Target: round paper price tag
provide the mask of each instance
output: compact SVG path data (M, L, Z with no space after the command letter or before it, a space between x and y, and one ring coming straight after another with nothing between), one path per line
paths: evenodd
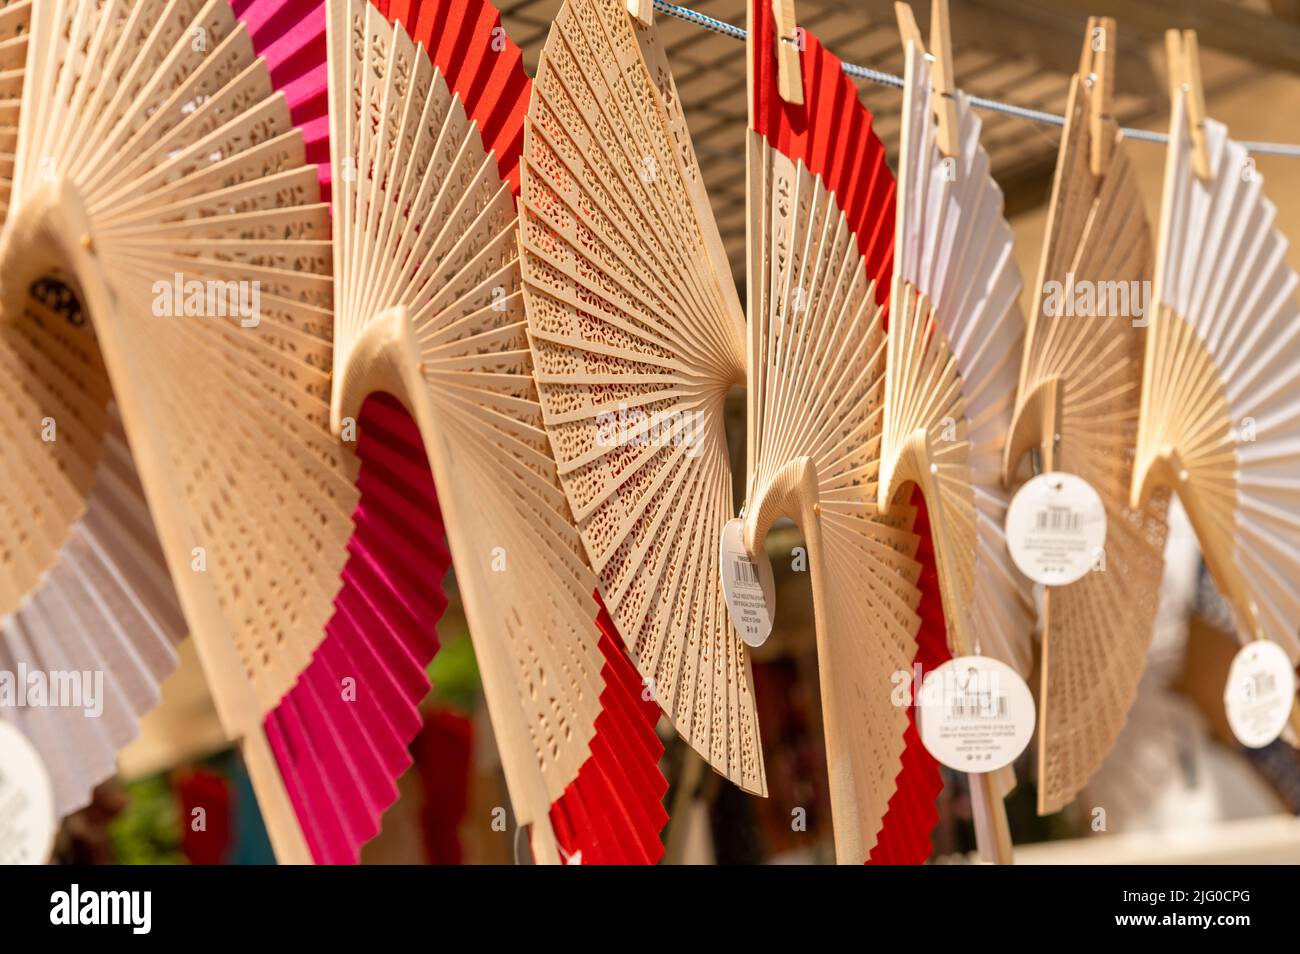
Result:
M25 736L7 721L0 720L0 865L45 863L52 849L55 827L55 815L52 785L39 755Z
M774 613L775 591L773 572L770 563L765 554L761 554L758 561L751 560L744 547L742 518L733 518L724 526L720 544L720 567L724 597L735 629L745 643L752 647L761 646L770 635Z
M1013 762L1028 745L1033 733L1036 713L1033 698L1025 682L1015 670L998 660L983 656L963 656L950 660L925 676L918 698L920 734L924 745L933 757L948 767L968 773L995 771Z
M1008 547L1013 560L1022 573L1032 581L1046 585L1065 585L1079 580L1094 567L1104 548L1106 536L1106 513L1100 497L1087 481L1073 474L1055 471L1038 475L1025 483L1012 499L1007 512L1006 531Z
M1285 728L1296 696L1296 675L1286 652L1275 643L1265 640L1254 640L1240 649L1231 664L1224 695L1225 710L1229 724L1238 741L1250 748L1262 748L1277 739Z

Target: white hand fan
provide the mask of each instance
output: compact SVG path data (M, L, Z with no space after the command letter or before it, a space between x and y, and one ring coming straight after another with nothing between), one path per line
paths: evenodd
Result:
M94 468L81 513L70 523L51 564L14 610L0 620L0 670L14 679L12 709L0 694L0 716L12 719L35 744L52 779L56 813L60 818L88 804L95 786L114 774L118 751L137 735L139 719L159 702L159 684L177 666L176 646L186 629L114 406L111 402L94 413L103 420ZM0 331L8 343L18 340L23 323L40 321L55 327L68 316L55 312L41 313L35 297L30 312ZM75 421L74 406L63 404L58 393L35 391L41 410L57 423ZM39 705L21 703L34 683L77 688L72 697L54 696ZM16 477L4 485L13 490L13 500L45 509L47 501L24 500L22 492L36 486ZM14 548L14 556L28 560L33 553ZM34 456L7 462L18 465L40 459ZM6 573L6 583L19 578Z
M1032 603L1027 585L1011 562L1003 531L1008 499L1000 480L1003 447L1010 424L1025 325L1016 302L1022 283L1012 255L1012 234L1002 215L1002 195L990 175L988 157L979 144L980 123L964 94L952 88L946 2L935 0L931 35L937 37L934 66L929 66L909 7L897 4L906 50L906 63L896 243L891 304L879 494L880 507L888 508L912 482L922 489L929 508L940 585L953 655L986 654L1026 674L1031 664ZM992 784L988 773L971 775L976 801L994 802L977 811L985 853L996 843L998 858L1009 856L1009 838L999 800L1009 786L1008 769Z
M1145 360L1132 503L1136 507L1160 487L1173 487L1184 504L1218 588L1232 609L1241 640L1272 639L1296 662L1300 657L1296 626L1300 613L1300 407L1300 309L1296 302L1297 275L1285 262L1287 243L1275 225L1276 209L1264 194L1262 180L1243 146L1229 138L1225 126L1205 117L1194 33L1169 32L1173 109L1155 270L1152 316ZM1293 736L1300 723L1293 706L1290 726Z
M749 382L749 505L744 514L744 548L751 560L763 561L762 540L775 518L790 515L805 531L812 571L838 858L861 863L874 843L899 766L907 711L889 704L889 674L907 669L915 649L916 564L910 514L879 521L872 499L884 354L882 329L864 257L834 195L818 177L756 133L750 137L751 305L755 313L746 360L744 323L666 61L653 28L637 26L617 0L568 0L558 15L541 57L525 138L521 209L524 288L542 406L566 492L604 597L640 670L678 731L715 769L749 791L766 790L748 661L724 601L718 548L733 509L721 404L729 386Z
M1072 80L1035 297L1027 333L1015 415L1003 465L1009 482L1026 451L1037 450L1043 471L1063 470L1085 479L1104 504L1107 530L1103 565L1070 585L1045 587L1042 608L1042 650L1039 707L1038 809L1041 814L1055 812L1070 802L1101 764L1120 732L1136 694L1152 634L1163 562L1165 494L1136 511L1127 505L1136 434L1144 331L1140 296L1149 281L1152 247L1141 196L1123 136L1109 113L1115 44L1113 20L1090 20L1079 72ZM1076 288L1087 292L1076 309Z

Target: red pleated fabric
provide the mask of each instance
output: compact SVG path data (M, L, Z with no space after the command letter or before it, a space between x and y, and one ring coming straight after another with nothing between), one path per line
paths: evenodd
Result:
M477 125L486 148L494 153L503 178L509 181L516 196L519 190L519 163L523 142L523 125L531 90L531 81L523 67L522 52L505 33L498 9L485 0L375 0L377 7L393 22L400 22L415 41L423 45L453 91L457 92Z
M668 786L658 766L664 749L654 729L659 717L658 703L642 698L643 682L624 650L622 640L600 597L596 594L605 687L589 758L559 800L552 805L550 817L559 845L567 858L586 864L655 864L664 854L659 834L669 818L662 802Z
M873 116L859 101L854 83L843 73L841 61L806 30L801 61L804 103L798 106L779 97L775 51L778 40L770 6L766 0L750 0L751 127L784 155L803 162L833 193L856 237L869 277L875 280L876 301L887 310L893 265L896 183L886 163L884 145L872 130ZM943 785L938 765L922 745L915 723L912 709L897 784L869 863L918 864L931 854L930 835L938 819L935 800ZM911 503L919 509L915 530L921 538L916 559L922 562L920 615L922 619L916 659L927 670L948 658L946 634L926 513L920 491L914 491Z

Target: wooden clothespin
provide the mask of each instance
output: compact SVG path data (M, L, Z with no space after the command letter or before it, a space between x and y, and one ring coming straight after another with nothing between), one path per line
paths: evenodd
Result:
M1205 126L1206 113L1199 61L1199 51L1196 33L1191 30L1180 31L1170 29L1166 34L1166 47L1170 72L1171 100L1176 98L1181 91L1186 93L1186 110L1193 151L1192 160L1193 169L1198 178L1204 181L1210 179L1211 173Z
M932 0L930 35L930 44L933 57L932 77L934 105L939 124L938 144L943 156L956 156L959 152L959 140L958 119L955 95L955 78L953 62L948 0Z
M653 25L653 17L654 13L653 0L626 0L626 7L629 14L644 27L649 27Z
M1115 62L1116 26L1113 18L1090 17L1080 67L1080 76L1090 85L1089 116L1090 170L1095 177L1105 173L1113 148L1114 136L1106 127L1113 119L1113 97Z
M942 155L949 157L959 155L959 136L948 0L932 0L930 33L932 102L933 109L938 125L937 142ZM927 52L910 6L903 2L895 2L895 9L901 36L905 47L910 41L922 53Z
M776 52L778 76L778 92L783 100L794 105L803 105L803 97L801 68L802 36L797 25L794 0L770 0L777 41Z

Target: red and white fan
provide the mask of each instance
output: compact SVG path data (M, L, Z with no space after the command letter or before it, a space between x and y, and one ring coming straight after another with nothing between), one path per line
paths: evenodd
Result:
M979 140L981 124L967 97L953 86L946 0L935 0L930 21L935 60L930 64L909 6L897 5L906 54L902 142L879 489L879 505L891 512L912 483L921 490L927 503L950 645L955 656L988 655L1027 676L1032 662L1033 605L1028 585L1012 563L1003 530L1008 500L1000 482L1002 456L1014 402L1025 325L1016 301L1023 284L1012 254L1012 233L1002 215L1002 198ZM984 857L1009 860L1011 842L1000 800L1013 784L1009 767L999 773L971 773L977 832Z

